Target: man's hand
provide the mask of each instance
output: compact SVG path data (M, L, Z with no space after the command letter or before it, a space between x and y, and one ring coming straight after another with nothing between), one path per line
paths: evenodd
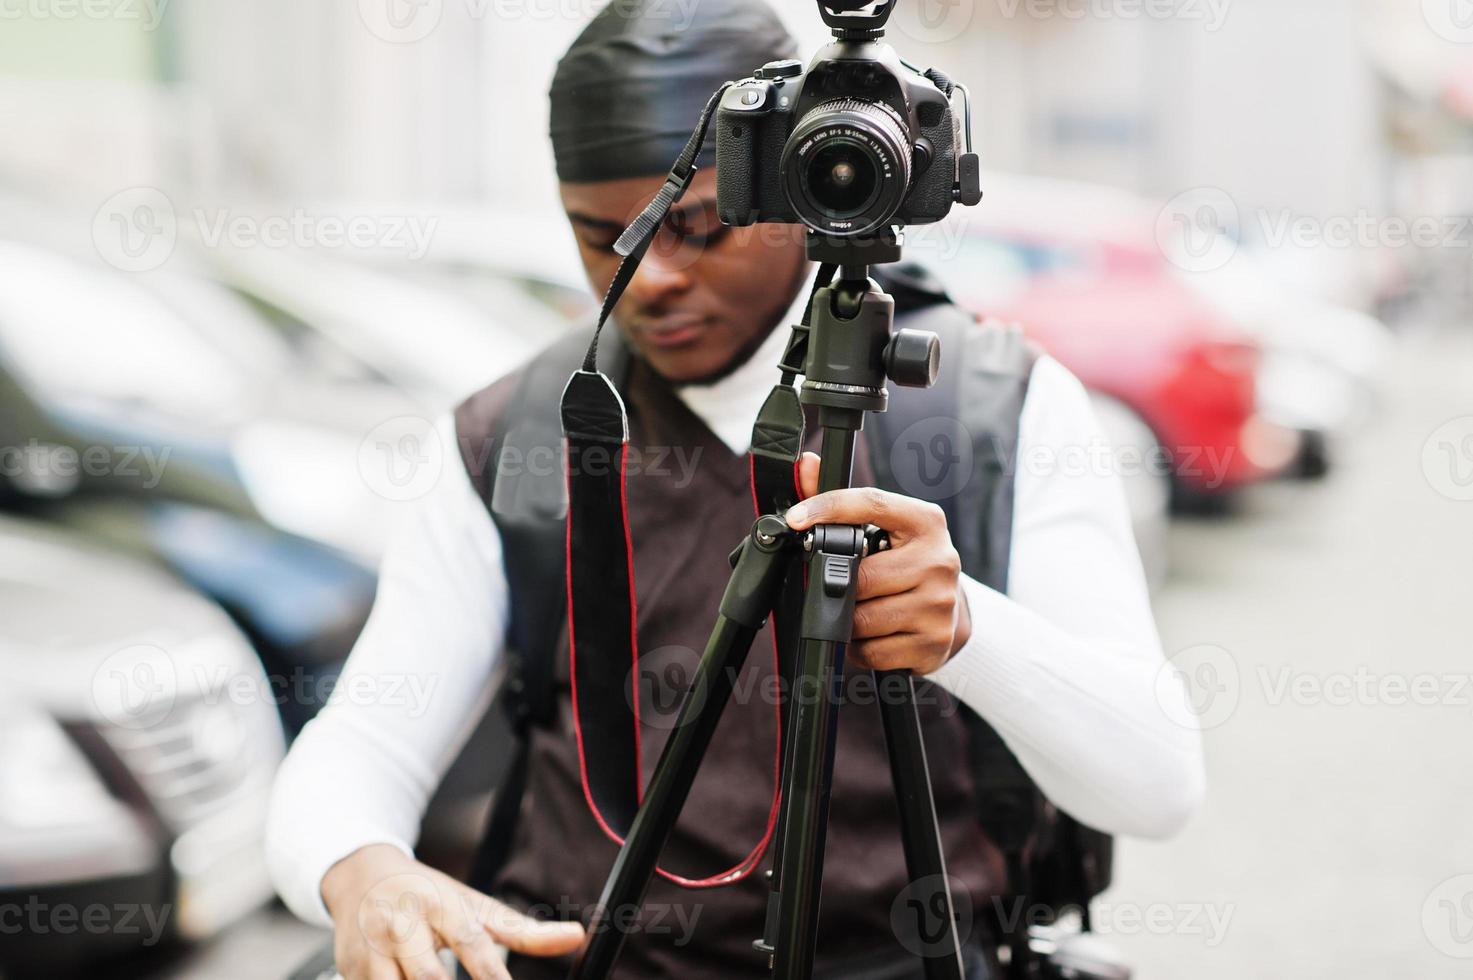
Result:
M346 980L452 980L438 959L437 950L450 947L474 980L511 980L493 941L525 955L554 956L577 950L583 940L584 928L577 922L548 922L532 919L410 858L390 845L372 845L361 848L335 864L324 876L321 888L324 901L333 919L336 968Z
M960 580L960 559L950 539L943 511L935 504L872 488L842 490L816 495L820 457L806 452L799 462L799 482L806 499L788 511L786 518L791 527L802 531L816 524L873 524L889 532L892 549L866 557L860 562L853 637L847 657L859 666L877 670L909 669L918 674L930 673L944 664L971 636L971 621Z

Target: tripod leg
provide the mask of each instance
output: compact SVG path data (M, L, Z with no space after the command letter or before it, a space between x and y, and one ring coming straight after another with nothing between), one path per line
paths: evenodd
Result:
M812 975L821 892L821 884L838 714L835 708L842 680L843 644L808 640L804 642L799 677L813 680L792 691L794 702L792 742L785 779L782 822L783 836L774 882L776 903L773 966L773 976L785 980L805 980Z
M770 931L774 976L780 980L805 980L812 975L821 893L821 885L845 648L852 629L859 561L865 545L861 529L839 525L814 528L803 619L803 642L791 709L792 727L784 789L781 848L773 884L775 933Z
M916 925L922 942L933 951L923 958L926 980L961 980L964 968L955 927L955 918L938 825L912 677L905 670L876 673L876 682L891 771L900 815L902 840L909 878L915 888L920 913L927 918Z
M753 641L772 609L796 546L794 536L779 518L761 517L736 552L735 567L721 604L721 610L676 722L592 916L587 937L569 976L575 980L592 980L609 976L627 934L618 927L619 916L642 903L661 851L673 829Z

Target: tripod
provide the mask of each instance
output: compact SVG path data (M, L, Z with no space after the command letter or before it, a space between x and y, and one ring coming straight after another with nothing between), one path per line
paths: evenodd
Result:
M691 687L608 878L571 974L577 980L609 977L625 938L612 916L642 902L661 851L673 829L755 637L782 598L784 582L799 561L806 565L799 644L784 729L781 808L775 833L765 934L753 946L769 955L773 975L781 980L806 980L812 975L845 649L851 638L860 561L866 554L889 546L884 531L844 525L819 525L800 536L777 514L762 515L732 555L734 567ZM813 293L807 330L798 330L784 358L784 369L805 374L798 402L816 406L822 431L819 492L850 487L856 440L866 413L886 410L886 381L922 388L934 383L939 362L939 339L933 334L908 330L893 333L893 301L868 279L869 266L900 259L899 236L892 230L862 241L808 233L808 259L838 267L837 279ZM925 908L941 908L941 955L924 958L926 980L961 980L963 973L912 678L902 670L877 677L877 686L890 693L878 699L900 817L900 830L908 873Z

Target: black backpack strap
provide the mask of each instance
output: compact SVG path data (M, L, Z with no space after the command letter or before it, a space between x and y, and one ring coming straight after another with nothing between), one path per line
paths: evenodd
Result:
M892 388L889 410L866 419L866 430L877 480L884 487L938 504L944 510L966 574L999 591L1006 591L1013 508L1013 464L1017 449L1019 422L1037 352L1017 329L981 323L951 302L937 281L914 266L887 266L874 277L896 300L897 327L932 331L940 337L942 356L937 383L928 389Z
M922 273L906 269L906 280L896 285L881 281L895 296L907 295L909 309L899 326L936 332L941 340L941 368L936 385L929 389L894 389L888 411L872 416L866 427L877 482L883 487L938 504L944 511L965 573L999 592L1006 592L1013 518L1013 476L1021 414L1036 353L1017 329L982 323L948 301L942 289ZM990 725L969 712L983 828L1012 862L1019 862L1038 823L1042 801L1030 777Z
M1016 328L980 323L950 303L939 283L914 267L891 265L875 276L896 299L898 326L935 332L941 337L941 370L936 385L927 390L894 389L888 411L871 417L866 426L877 483L888 489L935 502L944 510L966 574L1000 592L1007 592L1014 509L1015 477L1021 415L1037 353ZM1087 910L1088 900L1109 885L1112 839L1066 817L1049 804L998 733L979 717L968 711L982 827L1006 857L1011 895L1058 911L1070 906ZM1015 961L1028 959L1026 929L1007 934L1003 938L1013 949Z
M482 891L490 888L508 857L526 783L531 726L552 724L556 711L556 652L567 602L562 584L565 557L564 522L567 506L560 400L569 376L583 363L592 330L579 330L554 343L524 368L504 409L499 412L484 443L466 436L472 411L469 401L456 412L464 453L482 458L466 458L500 536L508 586L510 616L505 639L506 675L498 701L518 741L509 771L497 788L490 817L466 881ZM621 342L605 342L610 377L623 378L627 367L627 352Z

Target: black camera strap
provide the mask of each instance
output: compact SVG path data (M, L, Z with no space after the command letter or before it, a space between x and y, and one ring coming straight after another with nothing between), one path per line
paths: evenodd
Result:
M625 493L625 471L629 434L627 411L614 383L597 368L597 339L666 215L690 185L711 115L727 85L710 98L697 126L657 195L620 237L614 248L624 257L608 289L581 369L572 373L560 402L566 450L568 502L565 547L565 568L574 724L586 802L604 833L622 846L642 799L644 783L640 760L639 652L632 552ZM785 369L755 422L750 459L754 514L779 513L799 499L795 468L802 442L803 415L792 383L796 374ZM658 868L660 875L687 888L713 887L742 880L758 866L774 833L780 800L778 777L783 742L780 706L773 705L777 731L772 798L763 837L739 863L710 877L693 880ZM780 654L791 646L776 639L779 630L796 628L798 616L784 614L801 604L801 581L790 581L774 621L774 670L785 677L791 668Z

